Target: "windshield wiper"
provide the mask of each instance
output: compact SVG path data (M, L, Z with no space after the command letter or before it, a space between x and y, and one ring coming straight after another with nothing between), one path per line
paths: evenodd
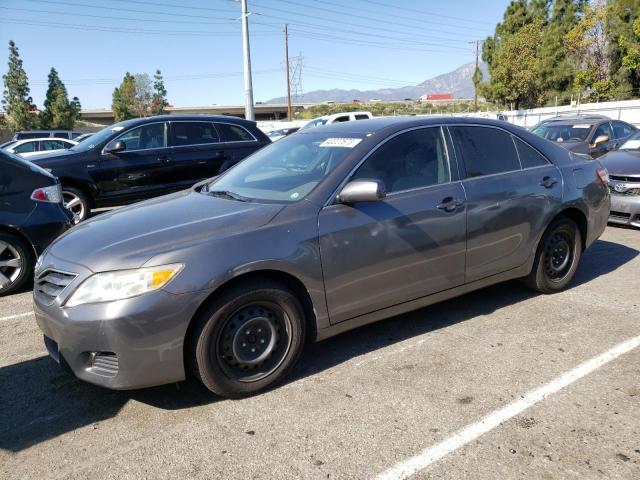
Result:
M248 198L229 191L213 190L215 191L204 190L203 192L209 195L216 196L232 200L244 202L248 202L251 200Z

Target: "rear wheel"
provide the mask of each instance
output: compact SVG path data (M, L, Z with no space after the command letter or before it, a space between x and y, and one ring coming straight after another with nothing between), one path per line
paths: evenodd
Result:
M0 296L6 295L14 292L22 287L31 278L33 270L33 255L29 246L19 238L11 234L5 233L0 233Z
M568 218L560 217L552 222L545 232L538 247L532 271L523 281L531 288L543 293L554 293L565 288L574 276L580 261L582 250L582 243L581 234L575 222Z
M304 340L304 313L299 301L290 290L280 283L265 280L252 282L225 292L198 316L191 338L191 366L194 373L208 389L224 397L239 398L260 392L274 385L288 373L300 356Z
M63 186L62 190L64 206L74 214L73 223L76 224L86 219L90 212L90 202L86 194L81 190L71 187Z

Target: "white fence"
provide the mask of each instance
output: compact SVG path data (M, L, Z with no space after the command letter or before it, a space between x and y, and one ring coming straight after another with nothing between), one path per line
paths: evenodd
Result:
M622 120L640 127L640 100L630 100L624 101L593 103L570 106L548 107L525 110L509 111L502 112L507 118L509 122L526 128L531 127L543 120L561 114L596 114L605 115L613 119Z

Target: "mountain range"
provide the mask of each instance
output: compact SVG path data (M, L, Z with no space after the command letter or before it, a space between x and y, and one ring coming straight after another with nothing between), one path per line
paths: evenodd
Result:
M472 79L476 64L472 62L463 65L448 73L442 74L422 82L414 86L409 86L394 88L386 88L375 90L340 89L318 90L304 93L299 100L302 103L319 103L328 101L341 102L350 102L354 99L365 101L375 98L387 101L396 100L402 100L406 98L417 99L424 94L453 93L454 98L472 98L474 94L474 87ZM286 103L286 97L277 97L269 100L265 103ZM480 66L485 82L488 78L488 73L486 65L481 63Z

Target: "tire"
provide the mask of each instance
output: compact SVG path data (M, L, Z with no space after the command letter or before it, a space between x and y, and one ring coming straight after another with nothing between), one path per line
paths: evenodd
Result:
M0 232L0 297L15 292L25 285L28 281L32 279L34 263L34 255L30 246L23 241L18 237L8 233Z
M582 240L580 231L575 222L568 218L559 217L550 224L543 236L538 247L531 273L524 279L524 283L530 288L539 292L547 294L559 292L565 288L574 276L580 261L582 252Z
M64 206L74 214L73 224L76 224L84 220L89 216L91 205L90 201L86 193L79 189L73 187L63 186L62 190L64 202Z
M301 353L305 338L305 320L302 306L293 293L282 284L267 279L249 282L226 291L201 312L196 318L190 337L189 362L193 374L211 391L223 397L232 398L241 398L266 390L281 381L296 363Z

